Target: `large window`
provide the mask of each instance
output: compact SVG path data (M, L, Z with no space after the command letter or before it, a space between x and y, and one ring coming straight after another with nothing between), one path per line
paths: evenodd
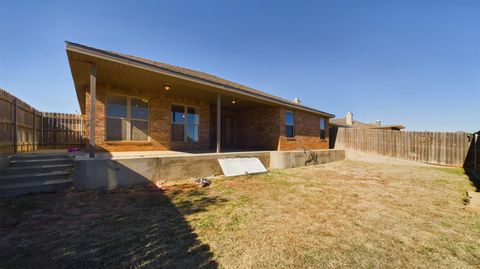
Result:
M107 96L107 120L106 137L107 141L148 141L148 102L145 100L122 96Z
M190 107L178 105L173 105L171 111L171 140L175 142L199 142L199 116L196 112L196 110L194 107Z
M286 137L294 137L294 112L288 111L286 113Z
M320 137L321 139L325 139L326 137L326 133L325 120L324 118L320 118Z

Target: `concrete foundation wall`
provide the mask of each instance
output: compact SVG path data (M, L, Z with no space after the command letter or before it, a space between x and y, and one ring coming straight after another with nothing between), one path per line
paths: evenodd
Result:
M246 152L214 154L210 153L206 154L143 157L103 159L83 159L75 160L75 176L74 187L76 191L95 190L110 190L119 187L151 183L164 182L184 179L205 177L223 175L218 159L222 158L240 158L257 157L268 168L272 168L281 169L305 166L305 162L308 158L303 151L259 151L255 152ZM344 150L316 150L314 152L318 155L317 164L320 164L343 160L345 156ZM313 165L313 163L309 163L306 165Z
M265 166L269 168L270 158L270 152L266 151L263 152L223 153L219 154L203 154L183 156L148 157L140 158L104 159L88 159L75 161L75 179L74 186L76 191L95 190L110 190L118 187L145 184L153 182L163 182L182 179L195 178L222 175L222 171L218 162L218 158L225 158L258 157Z
M309 158L304 151L274 151L270 153L270 168L277 169L281 169L299 167L309 165L313 165L313 162L305 163ZM345 159L345 154L344 150L314 150L317 156L317 160L316 164L321 164L333 162L343 160Z

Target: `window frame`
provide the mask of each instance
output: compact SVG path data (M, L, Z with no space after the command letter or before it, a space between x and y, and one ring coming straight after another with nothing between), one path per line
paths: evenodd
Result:
M295 136L295 112L290 110L286 110L285 113L285 137L290 138L294 138ZM287 121L287 113L291 113L293 117L292 118L292 124L288 124ZM292 126L292 136L288 136L287 133L287 126Z
M319 135L321 140L326 140L327 138L327 122L325 118L321 117L319 121L320 133ZM322 130L322 122L323 120L323 125L324 125ZM322 132L323 130L323 134L324 134L322 138Z
M200 142L200 114L196 112L199 111L199 107L194 105L189 105L181 103L171 103L170 108L170 142L173 143L188 143L195 144ZM184 119L184 120L183 124L184 128L183 141L176 141L172 140L172 125L175 124L182 125L182 124L172 122L172 107L174 106L179 106L183 107ZM195 115L198 115L198 124L193 124L197 126L198 134L198 140L196 141L189 141L188 138L188 108L193 108L195 111Z
M130 142L137 143L147 143L151 141L150 132L150 103L148 98L143 98L143 97L112 93L107 93L105 96L105 117L104 121L105 130L104 139L106 143ZM108 118L124 120L126 121L126 140L108 140ZM127 114L125 118L124 117L108 116L108 105L109 107L108 99L116 96L117 97L122 97L126 98L127 108ZM147 119L131 118L131 107L132 99L137 99L142 101L147 104ZM147 140L132 140L132 120L137 121L142 121L147 122Z

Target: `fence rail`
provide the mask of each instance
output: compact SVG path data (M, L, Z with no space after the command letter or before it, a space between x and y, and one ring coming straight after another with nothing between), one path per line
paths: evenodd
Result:
M83 127L81 115L73 114L57 113L41 112L4 90L0 88L0 155L6 155L40 149L56 149L83 146Z
M354 150L398 158L433 164L463 167L466 162L467 155L471 146L473 138L473 134L464 133L460 132L456 133L440 132L412 132L384 130L349 128L339 128L336 135L335 148Z

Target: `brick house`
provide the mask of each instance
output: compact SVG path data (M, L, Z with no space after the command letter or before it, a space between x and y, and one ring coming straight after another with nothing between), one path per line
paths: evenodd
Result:
M90 155L94 155L96 151L134 151L157 150L200 151L243 150L269 150L318 149L328 148L328 121L335 115L301 105L298 101L292 102L209 74L171 65L73 43L66 41L66 49L79 104L84 117L86 137Z

